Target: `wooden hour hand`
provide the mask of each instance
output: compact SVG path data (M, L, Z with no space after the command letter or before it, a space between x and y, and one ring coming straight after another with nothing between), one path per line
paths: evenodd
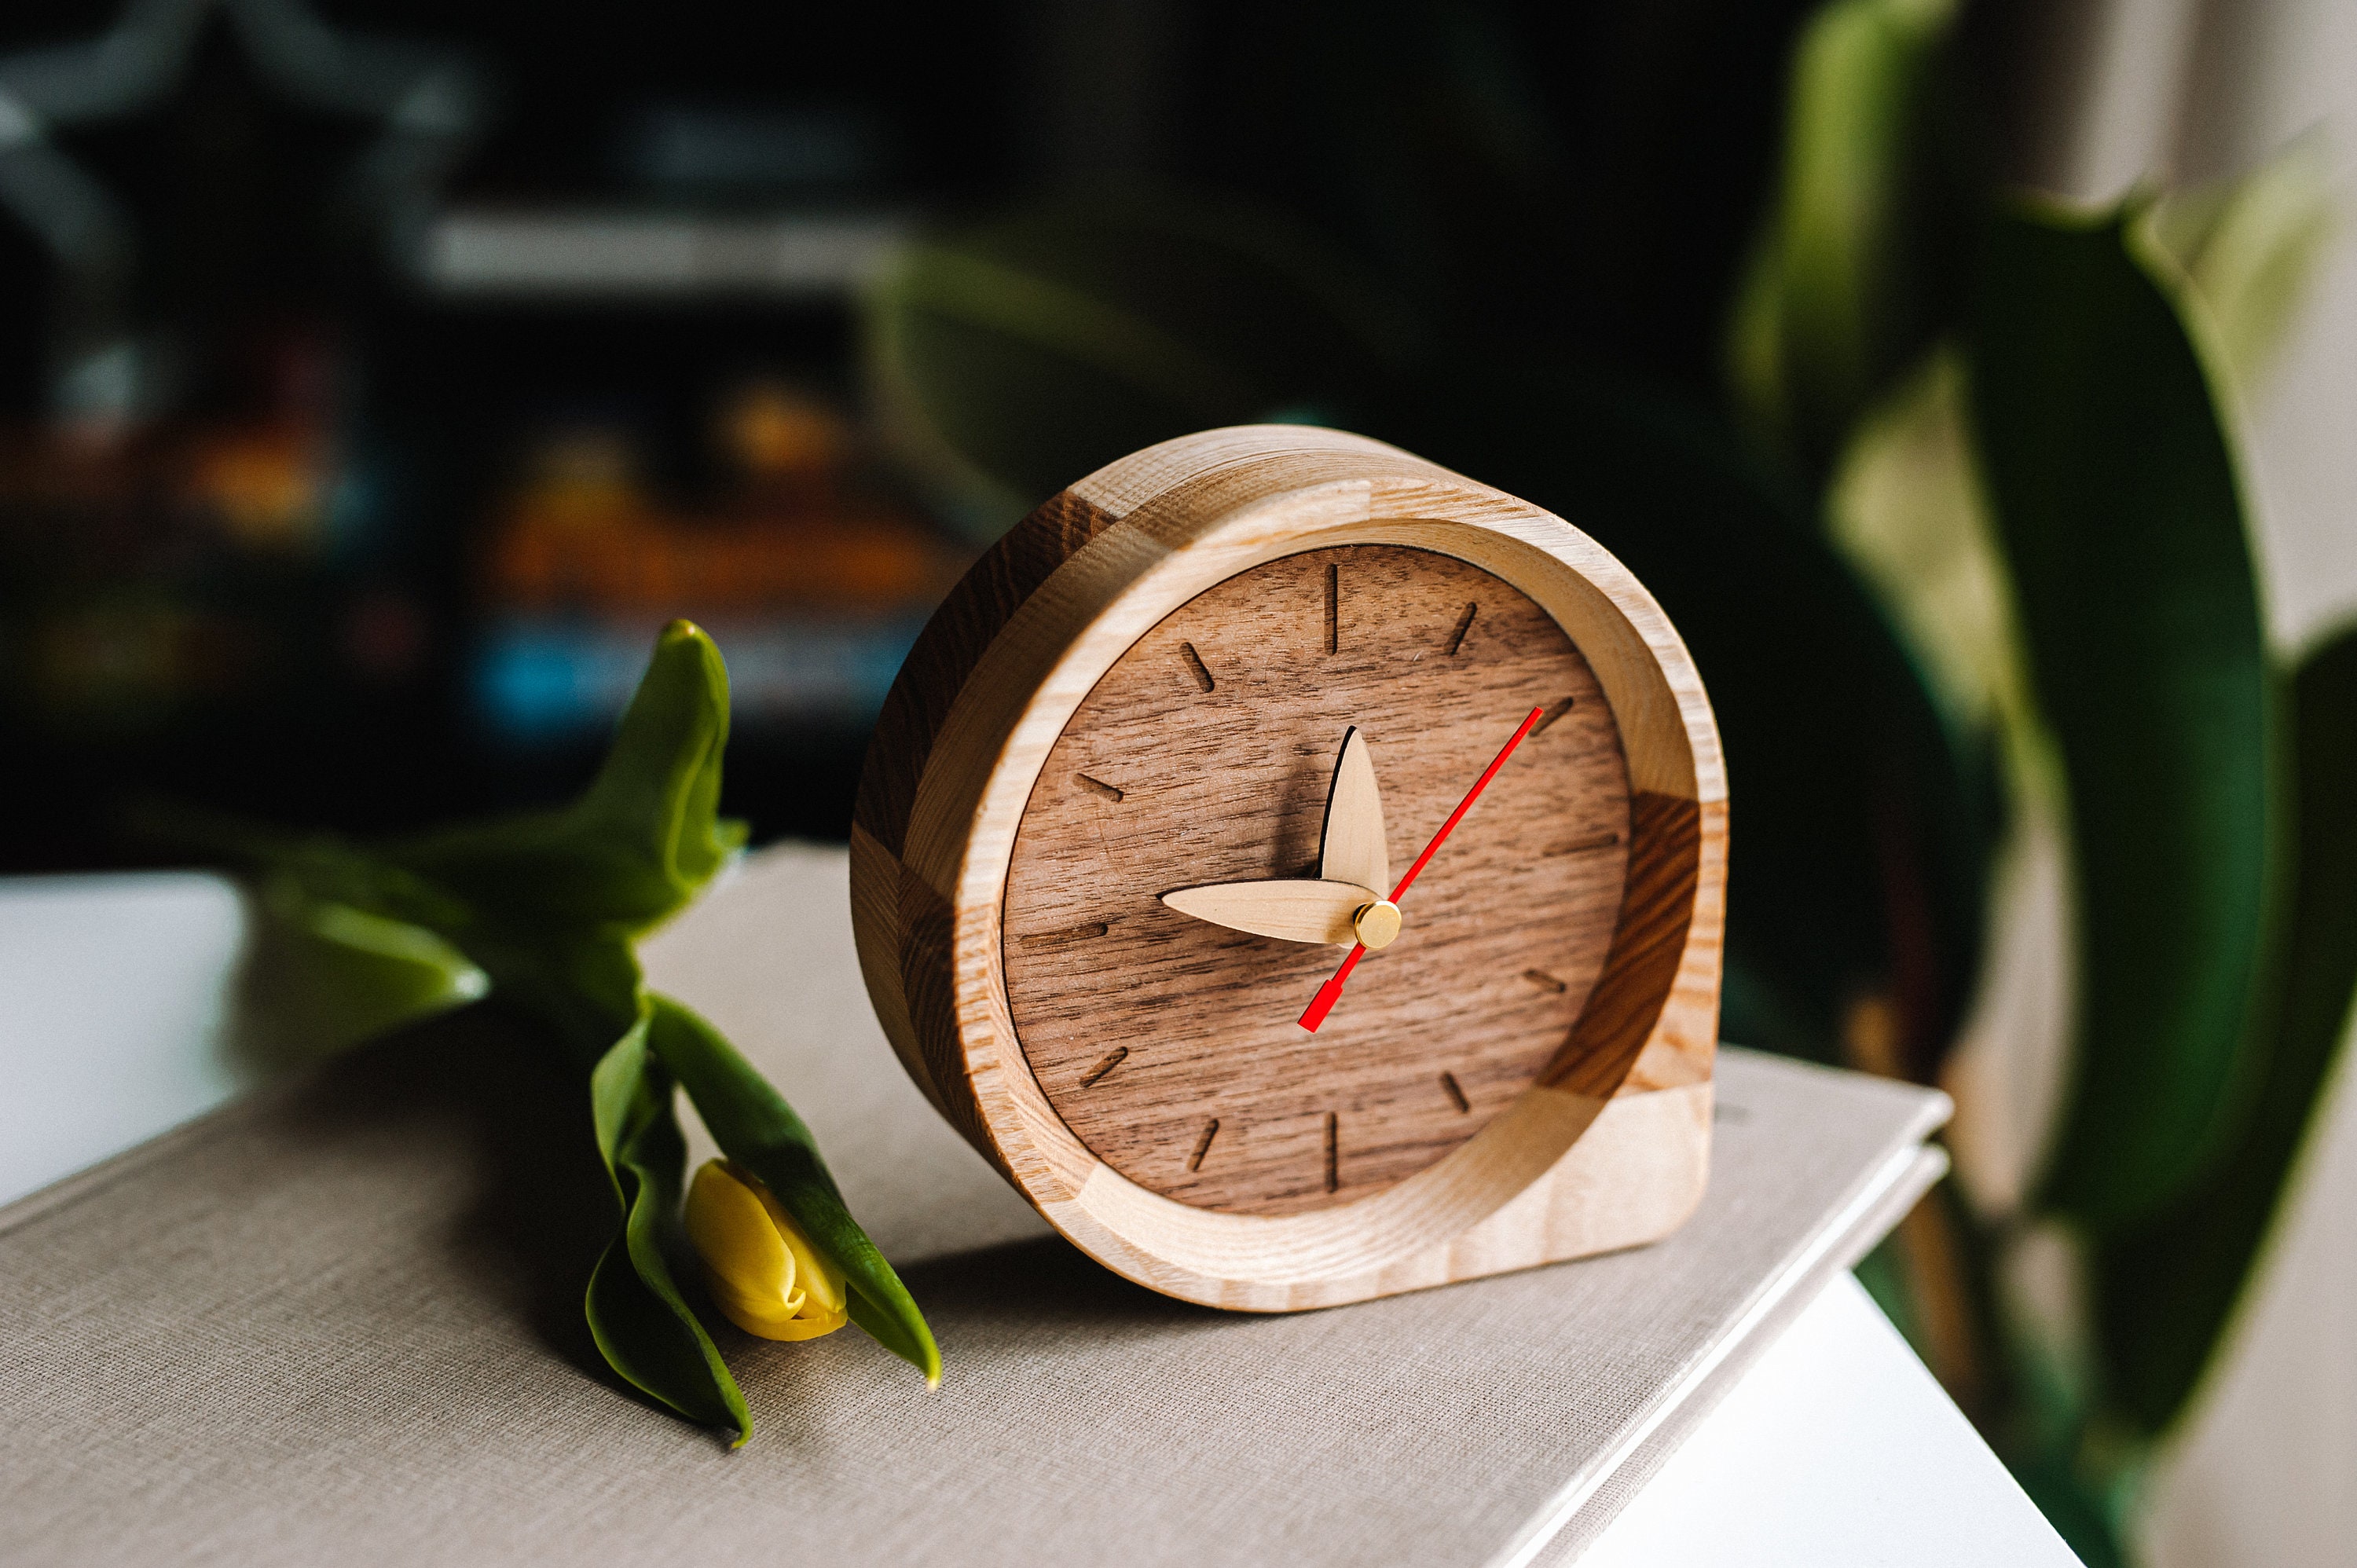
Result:
M1252 934L1294 941L1350 946L1361 940L1356 922L1361 911L1382 901L1382 894L1366 886L1338 880L1281 879L1211 884L1179 889L1161 895L1163 903L1196 918Z

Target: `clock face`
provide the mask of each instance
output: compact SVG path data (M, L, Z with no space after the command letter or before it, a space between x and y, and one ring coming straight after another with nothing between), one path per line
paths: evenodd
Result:
M1591 668L1554 618L1505 580L1451 556L1398 545L1353 545L1292 555L1238 574L1177 609L1139 639L1092 688L1053 746L1019 822L1003 902L1003 966L1012 1018L1031 1069L1054 1110L1097 1157L1145 1188L1201 1208L1274 1217L1367 1197L1443 1158L1508 1107L1561 1053L1609 950L1627 869L1630 794L1619 733ZM1338 760L1353 728L1371 761L1391 880L1409 867L1534 706L1545 714L1402 898L1397 940L1365 956L1317 1033L1297 1021L1349 948L1265 934L1181 912L1164 897L1207 885L1317 879Z

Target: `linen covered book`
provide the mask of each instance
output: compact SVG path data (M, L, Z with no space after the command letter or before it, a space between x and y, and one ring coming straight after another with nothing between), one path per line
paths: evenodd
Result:
M1937 1093L1729 1049L1720 1058L1712 1183L1694 1219L1653 1247L1320 1312L1272 1317L1226 1314L1163 1298L1096 1267L1055 1236L921 1101L873 1022L852 950L840 851L769 851L649 947L650 977L729 1031L813 1124L850 1201L927 1311L946 1357L939 1392L855 1332L796 1345L747 1340L716 1318L759 1424L744 1450L636 1402L608 1379L584 1337L578 1301L602 1218L574 1206L570 1163L596 1160L565 1090L488 1038L498 1018L468 1011L405 1031L0 1211L0 1559L12 1563L340 1563L1187 1564L1560 1563L1577 1554L1785 1320L1892 1225L1943 1167L1923 1141L1947 1113Z

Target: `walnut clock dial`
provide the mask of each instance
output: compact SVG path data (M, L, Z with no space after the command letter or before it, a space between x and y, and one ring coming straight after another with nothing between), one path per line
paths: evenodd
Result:
M1250 568L1199 596L1156 624L1096 684L1064 726L1023 812L1008 875L1002 940L1007 996L1023 1051L1055 1112L1098 1157L1141 1187L1199 1208L1265 1216L1297 1213L1366 1197L1433 1164L1476 1134L1537 1079L1566 1044L1606 959L1622 897L1630 796L1618 731L1593 670L1565 631L1528 596L1481 568L1432 550L1370 543L1302 553ZM1282 938L1184 912L1164 896L1208 885L1309 894L1318 880L1340 752L1353 731L1371 766L1388 865L1404 872L1534 707L1542 717L1400 902L1398 933L1357 966L1342 1000L1313 1035L1297 1019L1357 934L1350 923Z
M1683 1224L1707 1181L1727 845L1727 784L1706 695L1674 628L1628 570L1564 519L1384 445L1331 430L1246 425L1159 443L1081 478L1027 516L976 564L927 623L877 717L851 832L851 902L859 958L883 1032L931 1103L1069 1240L1126 1277L1189 1301L1255 1312L1330 1305L1650 1242Z

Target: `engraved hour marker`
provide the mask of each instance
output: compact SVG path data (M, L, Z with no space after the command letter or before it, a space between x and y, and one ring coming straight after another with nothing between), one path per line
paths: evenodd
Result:
M1577 854L1614 846L1620 843L1620 834L1617 832L1607 832L1574 841L1567 844L1544 851L1543 857L1558 857Z
M1567 989L1566 983L1559 979L1543 971L1534 968L1523 971L1520 977L1549 993L1562 993Z
M1439 1083L1459 1114L1469 1113L1470 1107L1468 1100L1452 1072L1444 1071L1439 1074Z
M1576 697L1566 697L1557 703L1549 707L1532 733L1534 736L1542 733L1571 712L1576 703Z
M1118 803L1125 798L1124 790L1083 773L1076 773L1074 777L1079 784L1092 792L1113 802Z
M1110 1073L1125 1060L1129 1052L1128 1047L1121 1047L1116 1048L1105 1057L1081 1079L1081 1087L1085 1088L1092 1087Z
M1192 642L1181 642L1180 651L1197 684L1203 693L1210 693L1215 690L1215 681Z
M1325 589L1325 651L1329 654L1339 652L1339 564L1329 564L1326 568Z
M1188 1162L1188 1168L1190 1173L1199 1171L1221 1126L1219 1118L1212 1118L1207 1122Z
M1337 1192L1339 1185L1339 1123L1336 1112L1329 1112L1325 1115L1324 1178L1325 1190L1329 1194Z
M1090 922L1047 932L1025 936L1018 939L1021 944L1028 948L1045 948L1057 947L1105 936L1110 929L1105 922Z
M1458 653L1473 623L1478 611L1478 602L1469 602L1465 606L1449 639L1446 650L1448 655L1453 657Z

